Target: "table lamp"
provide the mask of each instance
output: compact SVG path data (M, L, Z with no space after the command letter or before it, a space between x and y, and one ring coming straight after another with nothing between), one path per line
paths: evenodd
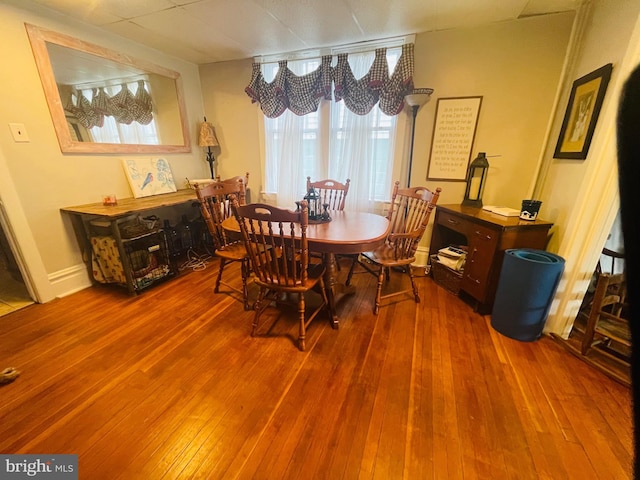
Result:
M214 170L214 166L215 158L211 149L211 147L218 147L220 146L213 127L211 123L207 122L206 117L204 117L204 121L201 125L198 143L200 147L207 147L206 152L207 156L206 160L209 164L210 168L211 178L215 179Z

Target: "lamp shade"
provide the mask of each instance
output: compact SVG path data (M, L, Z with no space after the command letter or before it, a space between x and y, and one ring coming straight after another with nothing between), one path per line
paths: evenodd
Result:
M200 125L200 130L198 144L202 147L211 147L220 146L214 130L213 126L209 122L205 121Z
M417 106L418 108L423 105L429 101L432 93L433 93L433 89L429 88L414 88L412 92L404 97L406 103L411 107Z

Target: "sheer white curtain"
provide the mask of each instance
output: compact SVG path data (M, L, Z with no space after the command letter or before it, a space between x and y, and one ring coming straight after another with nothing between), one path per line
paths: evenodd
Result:
M93 141L103 143L141 144L147 144L154 145L159 144L158 137L155 126L155 119L147 125L143 125L133 122L130 125L117 123L114 118L108 116L104 118L104 123L102 127L94 127L89 130Z
M305 194L307 177L316 178L320 174L317 159L321 158L319 134L317 125L320 117L320 111L304 116L298 116L288 110L276 119L268 119L272 135L267 137L267 163L265 169L267 192L277 194L277 204L282 207L290 206L295 208L295 202L301 200Z
M382 113L377 105L366 115L358 115L348 110L342 102L322 102L318 111L304 116L297 116L288 110L279 117L272 119L265 117L265 187L267 196L280 206L292 206L304 196L307 176L314 180L329 178L342 182L349 178L351 182L345 208L362 211L377 211L376 205L389 199L392 181L394 143L397 117L391 117ZM349 54L349 62L355 78L360 78L368 72L374 60L374 52ZM319 60L288 61L288 67L297 75L303 75L319 67ZM386 52L389 68L392 72L401 52L401 48L391 48ZM277 63L263 65L264 80L272 81L278 68Z
M331 103L331 112L328 172L326 177L343 182L348 178L351 180L345 208L360 211L374 211L377 202L389 200L396 121L396 117L387 116L376 106L366 115L357 115L346 108L343 102ZM374 58L374 53L349 55L349 62L355 77L360 78L369 70ZM387 56L391 71L397 61L397 54Z
M299 116L288 110L278 117L273 119L265 117L265 141L266 149L265 184L267 193L275 194L276 198L275 203L282 207L290 206L295 209L295 202L300 201L305 194L307 176L314 178L320 174L318 163L322 156L321 150L320 131L321 113L323 109L319 108L316 112L303 116ZM288 66L296 75L303 75L316 69L319 65L319 60L290 62ZM277 63L263 66L265 78L270 81L275 77L278 67Z

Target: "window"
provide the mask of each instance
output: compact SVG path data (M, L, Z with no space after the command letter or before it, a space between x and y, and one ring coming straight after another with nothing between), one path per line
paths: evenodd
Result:
M345 107L344 102L323 101L316 112L303 116L298 116L288 110L279 117L272 119L264 116L265 140L265 188L267 192L277 194L277 204L282 205L292 205L304 195L307 175L314 180L330 178L343 182L348 178L352 179L347 201L348 208L365 211L374 211L376 203L389 201L393 174L397 116L387 116L376 106L365 116L355 114ZM374 52L349 54L349 62L355 78L361 78L370 69L374 58ZM294 74L301 75L314 71L320 64L320 58L307 60L288 61L288 66ZM393 71L401 53L401 48L388 48L387 53L389 72ZM272 81L278 69L278 63L262 64L263 75L266 81Z

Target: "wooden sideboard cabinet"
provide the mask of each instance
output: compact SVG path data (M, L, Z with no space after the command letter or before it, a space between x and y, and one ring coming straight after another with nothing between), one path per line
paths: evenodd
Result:
M526 221L516 217L506 217L477 208L451 204L437 205L429 253L436 254L439 249L452 245L468 245L468 253L459 289L476 301L475 309L483 314L491 313L502 266L505 249L528 248L543 250L546 246L550 229L553 224L544 220Z
M157 225L145 231L131 235L123 235L123 224L133 217L163 208L192 204L197 198L194 190L189 189L170 193L139 198L126 198L118 201L117 205L105 206L101 203L96 203L62 208L61 211L71 216L73 228L91 279L95 283L118 283L127 287L130 294L135 294L160 280L177 274L177 268L168 261L168 249L166 237L161 225ZM99 241L104 242L106 252L115 247L115 256L108 253L104 255L115 257L119 272L113 281L102 282L97 278L93 267L94 253L94 244ZM152 255L158 265L148 262Z

